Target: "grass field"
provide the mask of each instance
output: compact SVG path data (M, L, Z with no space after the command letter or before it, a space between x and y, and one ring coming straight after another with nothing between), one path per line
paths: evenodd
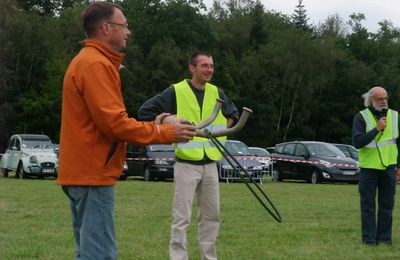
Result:
M328 184L312 185L300 182L273 183L266 181L262 186L278 208L283 218L283 223L278 223L272 219L246 188L244 184L238 183L229 184L220 183L222 223L217 243L219 259L225 260L238 259L400 259L400 222L399 201L397 197L394 215L393 234L394 246L364 247L360 242L359 197L357 185L341 184ZM11 178L0 178L0 259L74 259L74 244L68 200L53 179L41 180L32 179L22 180ZM168 245L170 228L173 182L146 182L136 179L129 179L124 182L119 182L116 188L116 224L119 253L119 259L168 259ZM196 237L196 209L194 209L192 224L188 232L190 259L199 259Z

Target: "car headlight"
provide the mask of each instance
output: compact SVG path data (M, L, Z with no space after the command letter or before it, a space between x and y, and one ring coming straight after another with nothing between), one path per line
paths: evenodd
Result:
M255 166L254 165L253 170L262 170L262 166L258 165L259 166Z
M226 165L222 165L222 168L228 170L232 170L232 166L228 164Z
M37 157L35 156L31 156L29 160L30 160L30 163L35 164L37 163Z
M168 165L168 162L164 160L155 160L154 164L161 165Z

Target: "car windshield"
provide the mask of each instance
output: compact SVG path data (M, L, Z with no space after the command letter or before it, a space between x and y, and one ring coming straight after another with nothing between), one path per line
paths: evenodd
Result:
M268 157L270 154L267 150L260 148L249 148L254 155L258 157Z
M53 149L52 144L50 139L46 140L47 139L24 139L22 142L22 146L23 148L32 149Z
M309 144L305 144L307 148L312 155L316 155L322 157L345 157L345 155L337 148L333 145L320 143L307 143Z
M244 143L240 142L226 142L224 145L224 146L231 155L252 156L253 155L249 149Z
M148 148L150 152L159 152L174 151L174 146L172 145L149 145Z
M350 153L353 155L351 156L357 160L359 159L358 150L353 148L350 148Z

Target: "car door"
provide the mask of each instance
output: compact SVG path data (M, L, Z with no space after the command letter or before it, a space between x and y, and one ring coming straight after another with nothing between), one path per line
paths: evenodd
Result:
M292 160L296 159L295 158L294 153L296 144L294 143L289 143L287 144L286 144L282 151L283 157L284 160L279 163L280 164L280 168L279 169L284 177L287 178L293 178L293 175L295 171L294 166L295 168L295 164Z
M304 162L308 159L308 153L304 145L300 143L297 143L295 150L295 159L300 161L296 163L295 162L293 175L298 179L308 179L309 177L309 171L310 165Z
M13 137L12 141L10 142L9 153L10 154L8 164L8 169L15 170L13 171L17 170L18 164L22 155L21 152L21 145L20 141L17 137Z
M13 139L9 139L7 147L5 152L2 156L1 161L1 167L6 169L10 169L11 162L11 158L13 157L12 153L14 152L12 150L14 139L12 138Z

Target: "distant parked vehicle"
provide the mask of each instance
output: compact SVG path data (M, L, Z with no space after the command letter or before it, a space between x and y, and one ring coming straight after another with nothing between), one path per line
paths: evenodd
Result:
M258 160L261 164L262 165L263 173L266 174L270 172L270 154L266 149L259 147L249 147L250 151L252 152L255 157L258 157Z
M335 146L339 149L348 157L353 159L357 161L359 160L358 151L354 146L346 144L332 144Z
M30 176L43 177L52 176L57 177L58 161L57 156L53 149L52 143L49 137L45 135L19 134L13 136L9 139L7 148L5 153L0 160L0 166L2 177L8 177L10 171L14 171L16 177L25 178Z
M322 142L306 141L293 141L295 142L290 142L278 144L275 147L276 153L272 154L274 162L274 170L272 174L272 179L276 181L281 181L285 179L290 179L305 180L314 184L322 182L343 182L356 183L359 179L359 171L358 162L345 156L338 148L331 144Z
M275 147L266 147L265 149L271 154L275 152Z
M173 178L173 166L175 162L175 158L174 149L173 145L157 144L153 145L141 146L130 145L129 144L127 148L126 157L126 164L127 169L125 169L120 178L122 180L126 179L129 176L143 176L145 181L150 181L156 179L163 180Z
M240 141L232 140L228 140L224 142L224 146L228 152L229 152L248 173L252 178L256 180L260 180L263 176L263 169L261 164L258 160L254 160L254 155L249 149L247 145ZM238 166L235 165L235 170L224 158L217 162L220 180L232 181L235 180L241 180L242 178L246 178L245 173L240 170Z

